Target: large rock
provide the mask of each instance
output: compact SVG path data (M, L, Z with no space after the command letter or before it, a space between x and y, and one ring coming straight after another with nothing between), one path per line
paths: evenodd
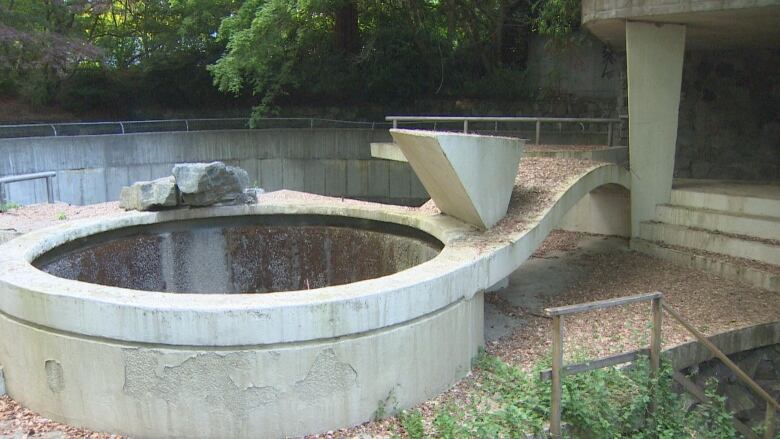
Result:
M128 187L123 187L120 194L120 207L126 210L142 210L140 211L153 210L168 207L173 207L177 205L177 187L174 178L169 176L151 181L145 181L137 182Z
M205 206L217 203L241 200L244 189L250 184L248 174L243 169L226 165L220 161L210 163L188 163L175 165L172 172L181 193L182 204L193 206Z

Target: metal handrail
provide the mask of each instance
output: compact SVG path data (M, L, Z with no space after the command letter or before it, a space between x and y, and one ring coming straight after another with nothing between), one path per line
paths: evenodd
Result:
M765 430L764 437L768 439L774 438L774 411L780 411L780 404L729 358L719 349L704 335L678 313L667 305L662 303L662 308L687 330L742 381L762 399L766 404Z
M463 122L463 132L468 134L469 128L469 122L492 122L496 123L503 122L532 123L536 124L535 140L536 144L540 143L542 123L602 123L607 124L607 145L612 147L613 139L613 125L621 123L623 118L583 118L561 117L527 117L523 116L513 117L468 116L387 116L384 120L393 122L393 128L398 128L398 122Z
M550 431L551 437L558 439L562 438L562 378L565 371L563 365L563 316L584 312L615 307L633 303L650 301L652 305L652 313L653 325L650 346L650 359L652 374L657 374L660 368L661 330L661 302L663 294L659 292L649 293L600 301L545 309L545 313L552 318L553 339L552 344L552 369L550 373L552 382L551 400ZM600 368L632 360L623 354L591 363L585 368L569 368L568 372L573 373Z
M190 118L184 119L127 120L122 121L78 122L7 124L0 124L0 138L7 137L27 137L85 135L94 135L106 133L84 133L68 134L62 128L71 128L104 127L113 129L118 134L157 132L154 128L167 125L166 131L198 131L236 129L248 129L250 118ZM314 128L318 123L331 124L338 124L363 128L375 129L382 126L390 126L390 122L360 121L353 121L324 118L280 117L278 118L264 118L254 119L258 122L301 122L309 128ZM26 128L43 128L51 131L47 134L3 136L2 130L13 129L24 129ZM194 128L198 122L245 122L245 126L241 128L222 127L212 128ZM147 130L137 128L145 125L151 128Z
M57 176L55 171L47 171L45 172L41 172L28 174L24 174L12 176L0 177L0 204L5 204L5 190L4 186L9 183L45 178L46 180L48 204L54 202L53 184L52 179Z
M774 438L774 421L775 411L780 412L780 404L731 360L705 336L673 309L663 302L663 294L659 292L650 293L545 309L545 313L552 318L553 339L552 344L552 370L540 372L540 379L552 379L550 431L553 438L561 438L562 381L563 375L587 371L632 361L649 350L651 363L651 370L654 375L658 373L660 366L662 310L666 312L686 329L716 357L722 361L728 368L766 403L766 409L764 439ZM651 301L653 320L650 349L642 349L570 366L563 367L563 316L630 304ZM735 425L746 437L756 437L749 428L735 419ZM682 384L685 389L692 392L691 386L699 388L676 375L674 379Z

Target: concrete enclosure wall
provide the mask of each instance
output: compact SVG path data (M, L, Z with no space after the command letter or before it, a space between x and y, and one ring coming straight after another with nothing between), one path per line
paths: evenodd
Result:
M370 143L391 141L387 130L353 129L273 129L187 132L143 133L136 134L8 139L0 139L0 176L46 171L57 171L54 181L55 199L72 204L89 204L117 200L121 187L136 181L168 176L174 163L219 160L242 167L249 173L251 182L267 190L290 189L326 195L402 203L427 199L427 194L408 164L374 159L370 155ZM6 184L6 199L21 205L47 201L44 180Z

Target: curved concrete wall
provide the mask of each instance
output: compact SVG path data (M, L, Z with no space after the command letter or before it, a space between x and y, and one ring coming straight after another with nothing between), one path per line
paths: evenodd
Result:
M428 199L427 194L408 164L372 159L369 143L390 141L388 130L354 129L270 129L185 132L143 133L138 134L0 139L0 176L14 175L45 171L56 171L58 176L54 179L55 199L72 204L89 204L117 200L121 187L136 181L152 179L169 175L173 164L183 162L221 161L244 168L250 174L250 181L268 190L289 189L319 194L382 201L393 201L398 204ZM46 188L43 180L7 184L6 199L21 204L46 202Z
M395 208L372 209L345 204L300 200L261 203L257 205L124 214L116 217L84 220L30 233L0 246L0 363L5 368L7 391L14 399L50 418L95 429L143 437L269 437L296 436L356 424L371 419L382 400L388 407L406 408L438 394L467 373L483 339L483 291L506 277L531 255L563 217L581 198L601 186L615 184L627 187L631 180L625 168L604 164L589 171L571 184L523 229L496 236L482 233L451 217ZM441 253L430 261L389 276L322 289L254 295L164 294L102 286L53 277L34 268L30 263L48 250L80 238L119 228L209 216L304 214L346 216L401 224L422 230L446 244Z

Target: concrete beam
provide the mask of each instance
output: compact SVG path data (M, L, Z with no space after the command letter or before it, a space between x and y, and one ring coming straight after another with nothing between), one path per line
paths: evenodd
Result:
M669 24L663 25L639 22L627 22L626 27L629 114L629 150L632 179L631 190L632 236L638 236L640 222L653 219L656 204L668 203L670 199L674 166L685 37L685 26Z
M390 132L417 175L441 211L483 229L491 228L506 214L525 140L514 138L413 130L400 130L394 129Z

